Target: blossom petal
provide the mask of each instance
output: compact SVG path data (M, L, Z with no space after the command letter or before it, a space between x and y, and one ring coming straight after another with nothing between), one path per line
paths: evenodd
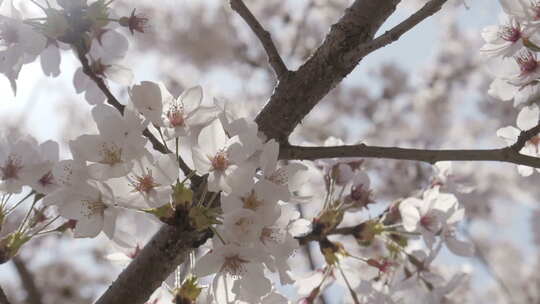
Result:
M420 221L420 215L417 206L423 202L415 198L408 198L400 203L399 208L405 230L411 232L416 230L418 222Z
M536 126L538 123L539 118L540 114L540 110L537 105L533 104L533 105L525 107L520 111L517 117L517 127L522 130L527 130L532 128Z

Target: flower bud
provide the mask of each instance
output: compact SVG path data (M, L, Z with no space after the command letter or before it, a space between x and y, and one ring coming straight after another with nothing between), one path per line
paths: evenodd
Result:
M0 239L0 265L8 261L16 255L21 247L31 238L21 232L14 232Z
M321 251L324 257L327 264L330 265L335 265L338 261L339 263L339 257L342 256L347 256L348 254L341 243L337 242L334 243L330 241L326 238L325 238L319 242L320 248Z
M177 304L195 304L199 295L201 294L202 288L198 286L197 277L190 277L183 283L181 287L174 290L174 298L172 303Z
M378 234L382 233L384 229L382 225L378 222L374 220L370 220L355 226L353 231L353 235L359 244L363 246L369 246Z
M327 209L318 217L313 220L313 233L321 236L325 236L341 223L344 213L342 210L331 209Z

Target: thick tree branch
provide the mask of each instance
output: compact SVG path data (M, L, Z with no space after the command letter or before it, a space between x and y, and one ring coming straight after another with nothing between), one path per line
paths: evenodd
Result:
M1 287L0 285L0 304L10 304L10 303L7 298L7 297L4 292L2 288Z
M280 150L280 159L287 159L312 160L326 158L340 158L349 157L372 158L391 159L410 160L426 162L432 164L439 161L493 161L506 162L540 168L540 158L523 155L517 152L511 147L496 149L446 150L431 150L389 147L369 146L363 144L353 145L327 147L315 147L283 146Z
M310 58L296 71L290 73L278 83L269 101L256 118L259 128L267 137L276 139L282 143L287 143L288 136L300 122L324 96L351 72L367 53L365 49L366 43L370 43L379 28L395 10L396 6L401 0L381 0L377 1L363 0L355 0L338 22L332 26L330 31L321 45ZM408 26L420 21L422 16L415 14L413 20L404 24ZM403 24L396 32L403 30L407 27ZM438 3L442 0L433 0L429 3ZM428 15L429 10L425 9L424 14Z
M208 232L185 231L180 228L168 225L164 225L158 232L136 257L110 286L107 290L98 300L95 304L140 304L145 303L150 296L161 284L177 266L183 263L184 255L194 248L197 248L205 242L212 234Z
M260 41L267 54L269 63L273 69L276 75L279 80L289 72L280 55L275 45L272 40L270 32L264 29L263 27L257 19L251 12L242 0L230 0L230 4L232 9L238 13L248 25L255 34Z
M26 291L27 295L26 303L31 304L42 304L42 295L35 283L34 277L32 273L27 269L25 262L19 257L15 256L12 260L18 273L21 279L22 284Z
M424 5L421 9L402 22L375 39L359 46L358 49L364 56L397 40L404 34L413 28L427 18L438 12L447 1L448 0L431 0Z

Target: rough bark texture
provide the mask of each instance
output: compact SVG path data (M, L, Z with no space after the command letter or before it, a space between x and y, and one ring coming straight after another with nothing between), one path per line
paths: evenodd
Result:
M134 304L145 303L150 296L173 271L176 267L182 263L186 254L190 249L199 247L213 234L206 232L183 231L175 226L164 225L156 234L152 239L141 251L137 256L119 276L116 280L101 297L95 304Z
M315 106L325 95L339 83L354 69L364 56L364 51L357 46L372 40L376 32L387 18L393 13L400 0L357 0L347 9L341 19L333 26L322 44L310 58L297 71L291 72L280 80L271 98L256 118L260 130L269 138L274 138L282 143L286 143L289 135L300 122Z

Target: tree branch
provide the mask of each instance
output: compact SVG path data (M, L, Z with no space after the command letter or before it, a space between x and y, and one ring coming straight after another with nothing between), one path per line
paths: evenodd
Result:
M12 258L12 260L19 275L21 279L23 285L27 293L27 304L42 304L42 295L35 283L34 277L32 273L27 269L25 262L20 257L16 256Z
M103 295L97 300L96 304L137 304L144 303L169 275L173 271L183 262L185 254L194 248L197 248L204 243L213 234L208 231L201 232L181 230L182 228L166 225L161 228L135 258L111 285Z
M425 4L422 8L405 20L390 30L387 31L383 34L373 40L363 44L358 47L358 51L364 56L378 49L388 45L396 41L404 34L424 20L438 12L447 1L448 0L431 0Z
M280 150L280 159L287 159L312 160L326 158L334 158L353 157L370 158L393 159L422 161L432 164L439 161L495 161L512 163L520 165L524 165L536 168L540 168L540 158L523 155L515 151L513 146L498 149L444 150L430 150L388 147L372 146L368 146L363 143L358 145L352 145L328 147L315 147L283 146Z
M381 0L377 1L361 0L355 0L338 22L332 26L324 41L310 58L296 71L288 73L286 77L278 83L269 101L256 118L260 130L269 138L273 138L285 144L289 135L300 122L326 94L348 75L363 58L364 53L359 50L359 46L372 40L376 32L387 18L393 13L400 0Z
M251 12L242 0L230 0L230 4L231 8L239 14L248 25L255 34L261 43L267 54L269 63L273 69L276 75L279 80L283 78L289 71L283 61L275 45L272 40L270 32L264 29L263 27L257 19Z
M10 303L2 288L1 287L0 285L0 304L10 304Z

